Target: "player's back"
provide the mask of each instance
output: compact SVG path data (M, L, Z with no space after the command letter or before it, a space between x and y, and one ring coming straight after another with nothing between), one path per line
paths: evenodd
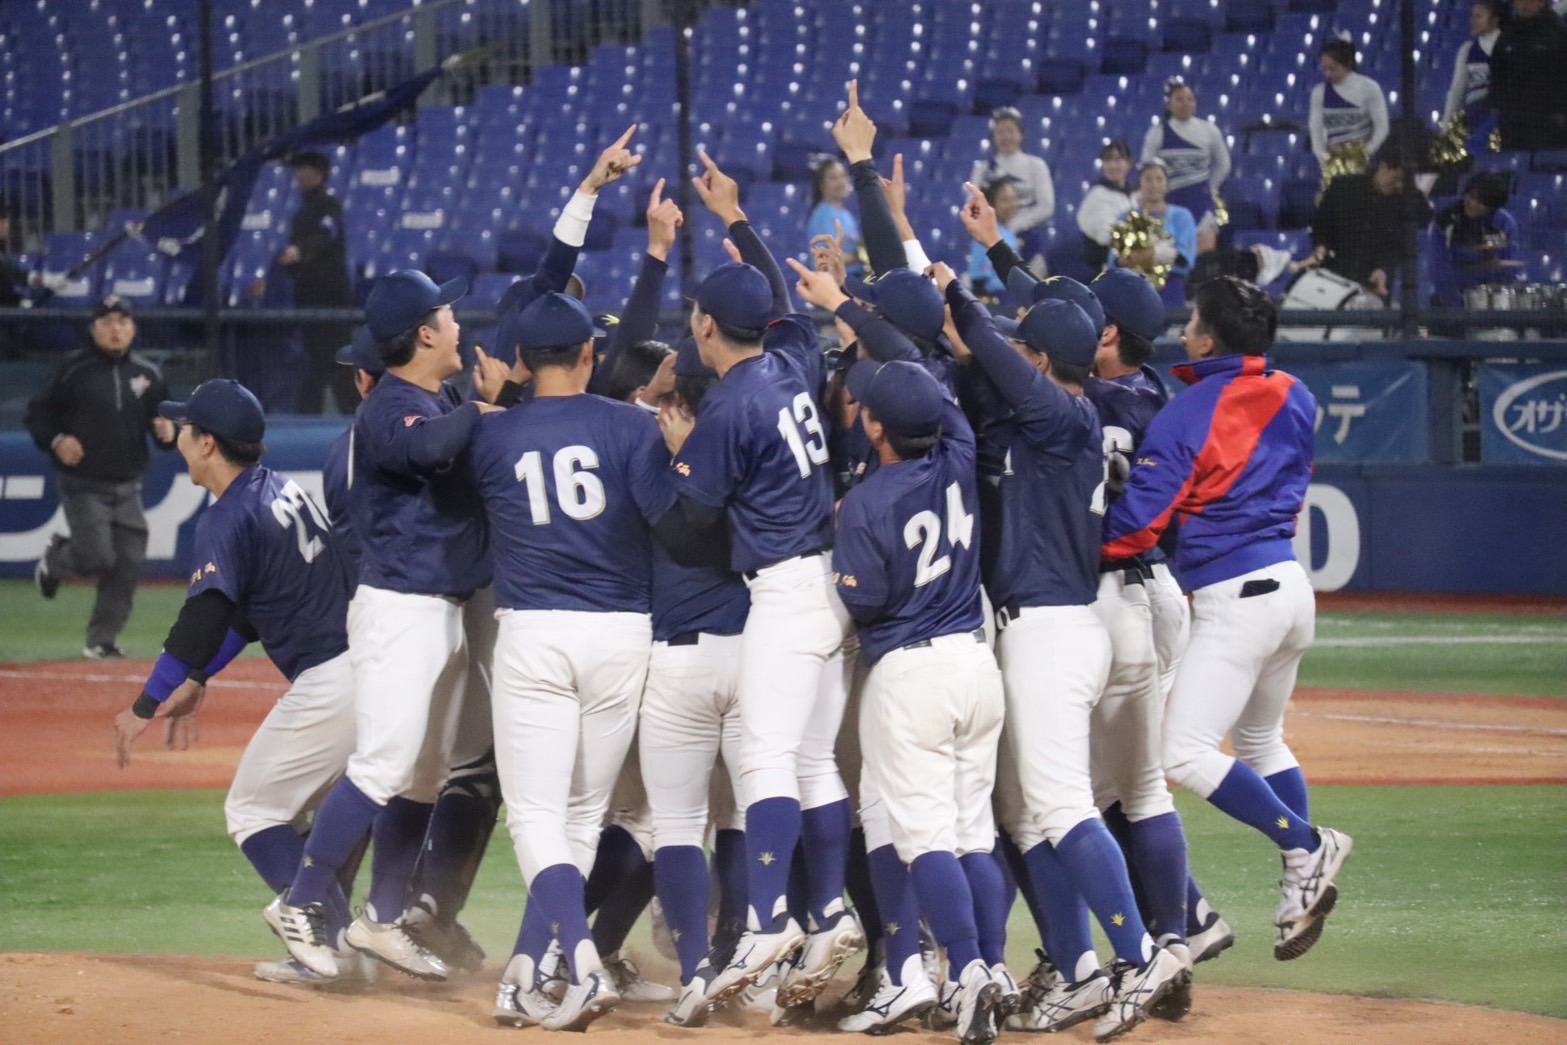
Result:
M352 458L354 429L350 426L329 445L322 466L322 484L326 513L350 577L350 592L357 584L362 543L353 525L350 498L352 483Z
M489 517L498 606L504 609L649 613L651 593L651 523L670 509L675 499L667 452L654 417L638 408L589 394L540 398L482 419L471 450L473 473Z
M191 596L212 588L223 592L248 620L279 669L291 679L304 670L338 655L347 648L346 623L350 578L325 514L294 481L265 467L256 466L243 471L198 521Z

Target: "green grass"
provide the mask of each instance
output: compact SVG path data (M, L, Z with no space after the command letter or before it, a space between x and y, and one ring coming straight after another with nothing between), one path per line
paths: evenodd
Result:
M1201 969L1202 983L1280 987L1372 996L1436 998L1567 1017L1567 1002L1555 971L1567 966L1567 790L1541 787L1439 788L1323 787L1313 793L1319 819L1353 833L1357 841L1338 907L1314 952L1291 964L1270 957L1278 860L1264 839L1182 794L1197 879L1238 933L1237 947ZM0 801L0 880L9 884L7 904L0 905L0 949L269 957L279 950L259 918L267 893L223 834L220 792L140 792L103 795L23 798ZM490 954L506 953L515 932L523 892L504 826L497 832L464 919ZM1020 972L1031 968L1035 935L1020 904L1011 925L1012 961ZM646 951L645 922L633 943Z
M0 662L30 662L80 659L85 639L85 629L95 595L92 585L77 582L62 585L54 601L41 598L31 580L0 581ZM185 598L185 586L176 583L147 582L138 588L134 610L118 643L132 657L149 659L157 656ZM244 655L262 655L256 644Z

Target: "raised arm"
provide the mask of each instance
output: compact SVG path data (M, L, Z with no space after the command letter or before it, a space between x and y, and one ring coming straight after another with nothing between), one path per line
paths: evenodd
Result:
M723 222L744 262L757 268L765 274L773 291L772 319L794 311L785 278L775 259L749 222L739 203L739 187L737 182L721 170L705 151L699 151L699 158L706 169L702 176L692 178L692 183L708 210Z
M850 164L850 173L860 204L860 220L862 237L872 269L878 274L907 266L907 257L903 248L903 240L871 154L877 128L859 104L857 80L850 82L847 108L833 126L833 136Z
M1015 409L1030 401L1036 382L1044 380L1040 373L1023 359L996 327L992 315L961 283L950 268L941 262L933 265L929 273L942 289L952 313L954 324L963 342L972 353L978 365L1008 405Z
M665 180L661 178L654 187L646 212L648 224L648 244L638 275L617 323L610 332L604 357L595 368L588 391L595 394L605 395L615 363L627 347L655 337L657 330L658 311L668 267L667 261L683 221L683 215L673 200L662 198Z

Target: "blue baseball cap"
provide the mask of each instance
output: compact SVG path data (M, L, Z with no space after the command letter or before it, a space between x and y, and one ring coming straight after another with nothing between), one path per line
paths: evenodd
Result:
M453 303L467 293L469 284L466 276L459 276L438 286L423 272L416 270L399 270L377 280L369 293L365 307L366 325L376 342L384 342L413 328L426 314L439 307Z
M260 442L265 435L265 417L261 404L253 393L233 379L219 378L200 383L186 401L162 401L157 409L160 416L179 424L193 424L214 435L237 442L250 443Z
M1101 304L1107 321L1149 340L1155 340L1164 330L1165 308L1158 292L1143 275L1124 269L1109 269L1096 278L1089 287Z
M1020 337L1020 324L1018 320L1006 316L996 315L991 318L999 332L1008 339L1016 339Z
M504 351L523 349L537 350L577 346L605 334L595 323L592 316L581 301L562 293L552 292L544 295L510 316L501 325L506 337L501 343Z
M351 342L339 348L335 355L336 363L354 367L378 374L385 370L385 363L380 355L377 343L366 325L362 324L354 329Z
M888 271L869 281L848 279L847 289L853 296L871 304L891 323L905 332L929 341L937 340L943 329L945 316L943 295L932 280L909 268L896 268Z
M1033 306L1020 322L1017 336L1031 348L1055 360L1086 367L1093 363L1099 342L1099 334L1093 329L1092 321L1082 308L1070 302L1057 300L1044 300Z
M883 364L868 359L857 362L849 371L847 381L851 396L869 410L875 419L893 434L910 437L930 436L940 431L944 399L941 387L924 366L908 361L895 361Z
M694 299L703 312L726 326L743 330L760 331L766 328L772 320L773 294L768 278L758 269L745 263L731 262L718 267L704 279L697 289Z
M1045 300L1056 300L1067 301L1077 305L1083 310L1093 324L1097 333L1102 333L1106 324L1106 316L1102 305L1089 287L1073 278L1064 276L1052 276L1038 282L1033 291L1033 303Z
M702 362L697 344L693 336L688 334L677 343L675 351L677 355L675 370L675 375L683 377L706 377L717 378L717 373Z

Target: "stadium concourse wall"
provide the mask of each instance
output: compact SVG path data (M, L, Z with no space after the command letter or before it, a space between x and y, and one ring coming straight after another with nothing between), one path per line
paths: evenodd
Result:
M1337 590L1567 597L1567 451L1567 342L1422 342L1278 344L1277 363L1304 380L1318 398L1317 465L1296 536L1297 550L1319 592ZM28 577L51 534L66 529L58 503L54 468L23 431L0 432L0 577ZM157 452L143 488L150 528L147 576L170 579L187 576L194 528L208 495L190 482L177 452ZM346 419L278 417L269 423L267 462L320 499L322 460ZM1161 371L1180 359L1178 346L1161 344L1158 360Z

